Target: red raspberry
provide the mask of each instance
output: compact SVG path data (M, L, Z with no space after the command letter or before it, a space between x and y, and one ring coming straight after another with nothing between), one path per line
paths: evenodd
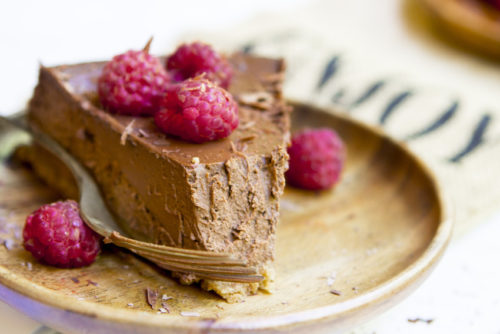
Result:
M170 81L168 73L162 65L159 59L149 54L147 50L131 51L116 56L104 66L102 73L98 80L98 91L101 103L103 107L114 113L135 116L153 115L158 109L158 103Z
M292 185L302 188L312 190L320 190L332 187L339 179L345 159L345 152L344 145L340 137L332 130L326 129L318 129L306 130L293 136L291 145L288 150L290 158L289 165L289 169L286 173L287 181Z
M79 208L76 202L69 200L45 205L42 206L27 217L25 226L23 231L24 247L38 260L44 263L54 266L64 268L80 267L89 265L94 261L100 250L100 237L84 223L79 214Z
M211 46L200 42L195 42L190 44L184 44L178 47L176 51L168 58L166 64L167 68L171 73L175 81L182 81L189 78L193 78L206 72L205 78L216 83L222 87L227 89L230 83L233 73L233 69L226 59L214 51Z
M162 108L155 116L155 121L158 127L164 132L181 138L187 141L198 143L215 140L229 136L238 125L239 121L238 116L238 107L230 93L212 82L202 78L198 77L193 79L189 79L173 86L168 90L162 103Z

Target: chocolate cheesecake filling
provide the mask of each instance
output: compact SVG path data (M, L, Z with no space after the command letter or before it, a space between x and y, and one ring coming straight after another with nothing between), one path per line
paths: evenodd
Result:
M96 92L96 83L104 63L90 63L49 68L41 67L39 82L29 106L28 118L30 125L54 138L91 171L100 187L107 202L122 227L133 236L141 240L173 246L231 253L246 259L267 278L262 282L249 284L202 280L202 287L214 291L230 302L239 301L246 295L255 293L258 288L269 289L273 279L272 269L276 225L278 221L279 198L284 188L284 173L288 165L286 149L289 138L289 112L280 94L284 68L283 61L238 54L230 57L236 71L230 90L239 104L240 126L226 139L200 144L187 143L159 132L151 117L137 117L114 115L101 109ZM33 166L52 183L57 183L43 169L51 168L46 164L36 164L37 158L32 158ZM185 284L201 281L194 274L174 273Z

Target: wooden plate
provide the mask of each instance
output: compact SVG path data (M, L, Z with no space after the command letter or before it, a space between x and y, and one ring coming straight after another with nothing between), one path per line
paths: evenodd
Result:
M331 127L337 129L348 145L348 157L344 178L334 191L317 193L288 188L282 202L282 218L278 229L276 262L277 272L277 289L273 295L262 294L250 297L244 303L228 304L216 296L191 286L182 286L159 270L128 253L108 247L92 266L79 269L63 270L37 264L19 244L19 232L27 215L41 204L56 199L56 195L23 168L6 163L0 164L0 213L3 239L14 239L16 244L0 248L0 298L12 306L45 324L66 333L228 333L270 333L279 330L301 333L332 333L351 327L392 306L419 285L443 253L450 237L452 224L440 191L431 172L403 146L376 130L344 116L297 103L292 122L298 127ZM158 289L160 296L164 294L173 298L167 301L171 314L159 314L146 303L145 288Z
M470 47L475 50L490 56L496 57L500 56L500 11L497 11L484 4L479 0L420 0L422 2L442 28L456 40Z

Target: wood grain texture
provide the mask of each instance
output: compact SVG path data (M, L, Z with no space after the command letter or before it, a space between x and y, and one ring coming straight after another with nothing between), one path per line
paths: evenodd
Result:
M215 295L191 286L181 286L167 274L129 253L112 247L107 247L94 264L86 268L66 270L51 268L37 263L20 245L19 233L27 215L41 204L55 200L58 196L22 167L5 163L0 166L0 238L16 240L10 250L0 246L0 297L15 308L52 327L67 333L137 333L218 333L249 332L270 333L279 330L301 333L334 333L354 325L390 307L414 289L424 279L443 252L451 234L451 221L438 186L429 170L404 147L395 143L380 132L345 117L296 103L292 123L300 127L334 127L347 143L348 156L346 168L341 183L332 191L317 193L287 188L281 203L282 216L277 234L277 290L271 295L262 293L248 298L245 303L227 304ZM147 288L159 290L158 309L163 294L173 298L165 301L171 313L160 314L147 303L145 292ZM196 312L200 317L191 317L182 312Z

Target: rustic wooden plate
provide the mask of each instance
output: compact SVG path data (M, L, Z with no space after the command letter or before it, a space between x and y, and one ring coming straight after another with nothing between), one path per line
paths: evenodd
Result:
M344 116L297 103L292 120L297 127L331 127L337 129L348 145L348 156L346 170L341 182L334 191L317 193L288 188L282 202L282 217L278 230L276 262L277 270L277 288L274 294L261 294L250 297L244 303L228 304L216 296L191 286L182 286L156 268L128 253L108 247L95 263L87 268L65 270L39 265L20 245L20 233L25 217L41 204L55 200L56 196L50 189L39 182L24 168L5 162L0 165L0 196L1 238L15 241L0 249L0 298L12 306L45 324L66 333L233 333L237 332L270 333L279 330L301 333L332 333L346 329L392 306L419 285L443 253L450 237L452 224L441 193L431 172L403 146L376 130ZM146 303L145 288L158 289L160 293L174 298L167 301L171 314L159 314Z
M495 57L500 56L500 12L484 4L479 0L420 0L429 11L441 27L451 36L456 40L475 50L487 55Z

